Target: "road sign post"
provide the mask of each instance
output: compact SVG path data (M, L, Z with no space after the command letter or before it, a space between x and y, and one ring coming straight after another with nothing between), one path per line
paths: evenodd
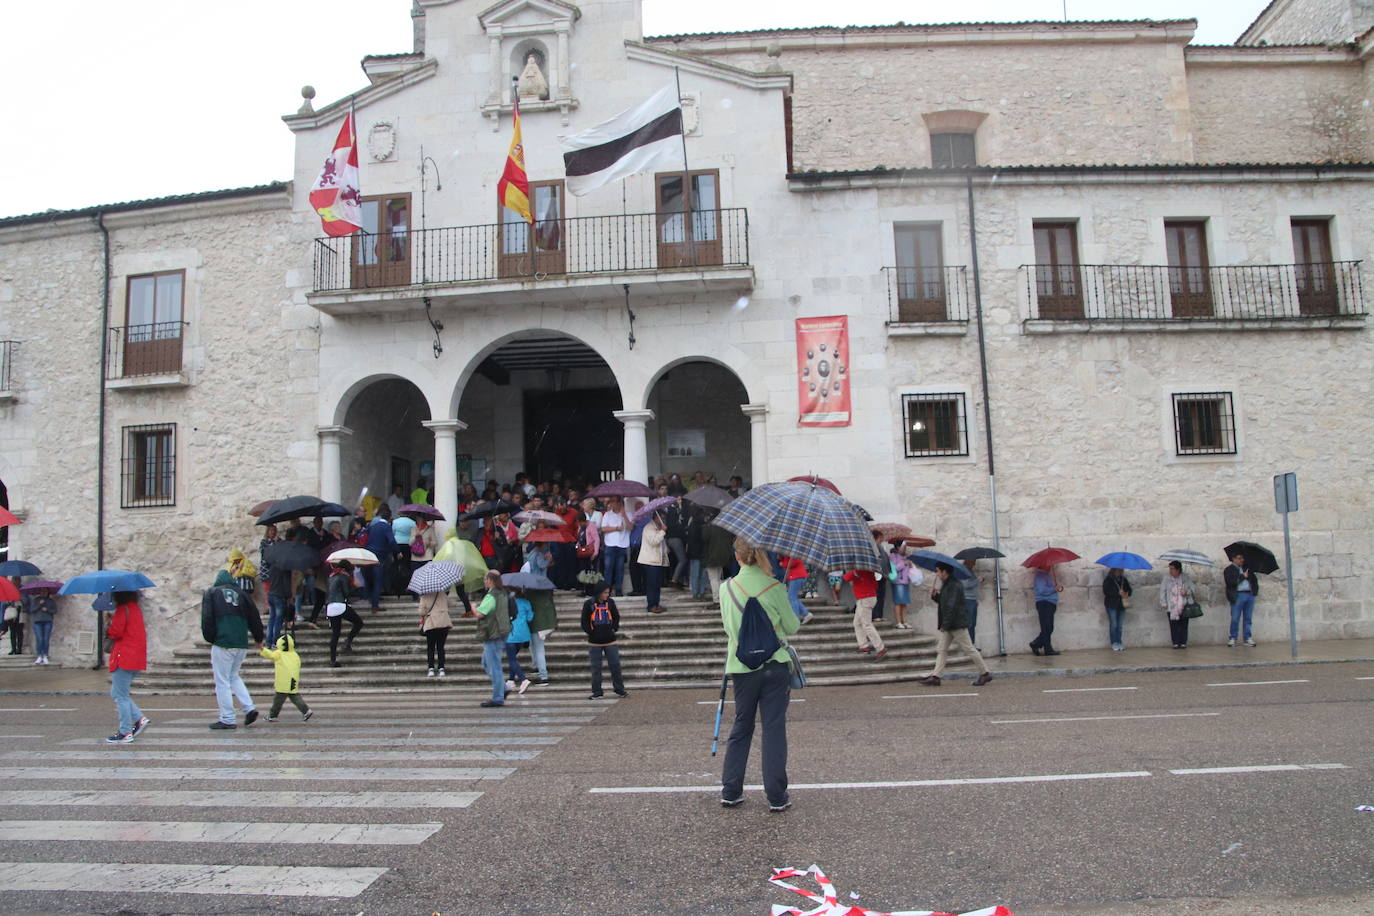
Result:
M1285 566L1290 624L1290 642L1291 658L1298 658L1298 644L1296 632L1296 623L1294 578L1291 555L1291 540L1289 518L1290 513L1298 510L1299 505L1296 474L1291 472L1274 475L1275 509L1283 516Z

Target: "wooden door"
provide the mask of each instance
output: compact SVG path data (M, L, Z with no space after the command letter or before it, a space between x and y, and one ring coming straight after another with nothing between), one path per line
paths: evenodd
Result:
M1300 315L1335 315L1338 311L1337 287L1330 240L1329 221L1322 219L1292 219L1291 224L1295 262L1294 271Z
M1038 317L1056 319L1080 319L1084 317L1083 300L1076 237L1076 222L1036 222L1033 227L1036 253L1035 281L1038 306Z
M898 322L944 321L948 318L943 262L942 230L940 224L897 225L894 230L896 245Z
M184 271L162 273L130 277L127 286L126 318L123 343L123 377L130 377L180 372L182 364L182 318Z
M1206 247L1206 223L1202 221L1166 221L1164 226L1168 262L1169 286L1173 318L1211 317L1214 313L1209 264Z
M532 223L527 223L522 215L505 207L499 207L500 226L498 236L498 277L515 277L566 273L566 221L564 217L563 181L530 182L530 195Z
M718 170L657 175L657 245L658 265L660 269L723 264L723 253L720 222Z
M362 229L354 235L352 274L352 287L357 288L369 288L410 285L412 281L411 267L410 194L365 197L362 201Z

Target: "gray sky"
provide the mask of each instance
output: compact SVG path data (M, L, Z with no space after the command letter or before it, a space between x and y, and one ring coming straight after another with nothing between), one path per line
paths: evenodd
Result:
M292 137L279 117L298 108L302 83L317 87L316 107L367 85L358 63L364 55L411 50L410 0L242 0L214 4L201 0L33 0L4 3L0 16L0 85L5 85L5 134L0 155L0 216L259 184L291 177ZM643 0L645 35L790 27L960 21L1058 20L1063 17L1064 0L964 0L957 4L885 0L850 0L840 22L833 3L803 0ZM1066 0L1070 19L1198 18L1197 44L1230 44L1266 5L1262 0ZM491 4L473 1L475 11Z

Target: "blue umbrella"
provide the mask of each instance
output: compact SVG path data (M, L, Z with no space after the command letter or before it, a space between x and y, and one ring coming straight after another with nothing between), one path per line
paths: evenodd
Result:
M29 562L21 560L9 560L0 563L0 576L28 576L41 575L41 570L35 565Z
M508 587L530 590L554 590L556 586L545 575L529 572L517 572L502 574L502 584Z
M111 592L132 591L157 586L143 573L120 570L98 570L93 572L81 574L68 581L59 591L60 595L81 594L93 594L98 595Z
M1106 554L1096 560L1096 564L1111 568L1119 568L1125 570L1150 570L1154 567L1145 557L1131 552L1121 551Z
M926 549L920 549L910 553L906 556L912 563L927 570L934 571L938 564L947 564L952 568L956 577L965 580L971 580L975 578L974 574L965 567L959 560L945 554Z

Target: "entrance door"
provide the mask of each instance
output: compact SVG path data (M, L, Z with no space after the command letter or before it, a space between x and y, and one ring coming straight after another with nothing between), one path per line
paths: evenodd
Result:
M362 203L362 229L355 235L352 284L353 288L369 288L410 285L411 281L411 236L409 230L410 194L363 198Z
M722 264L723 252L720 230L719 178L717 169L699 172L662 174L656 175L657 197L657 248L659 269L664 269Z
M1329 222L1324 219L1292 219L1291 224L1295 262L1295 277L1300 315L1335 315L1338 310L1335 275L1330 242Z
M1037 222L1033 224L1036 255L1036 290L1038 306L1038 317L1054 319L1081 319L1084 314L1077 246L1076 222Z
M129 377L180 372L182 365L182 327L184 271L169 272L129 277L128 283L122 376Z
M616 388L557 390L525 390L524 395L525 431L525 467L534 479L551 479L556 474L597 481L602 470L621 470L623 463L624 427L611 413L622 408L620 396Z
M1169 272L1169 284L1173 318L1209 317L1213 315L1213 304L1206 244L1206 224L1202 221L1166 221L1164 225Z
M502 277L532 276L538 274L566 274L565 231L563 181L530 182L531 212L535 222L528 224L520 214L505 207L499 207L500 230L499 234L498 275Z
M942 235L940 223L897 225L894 230L896 243L896 253L898 316L899 322L943 321L947 318L942 249Z

